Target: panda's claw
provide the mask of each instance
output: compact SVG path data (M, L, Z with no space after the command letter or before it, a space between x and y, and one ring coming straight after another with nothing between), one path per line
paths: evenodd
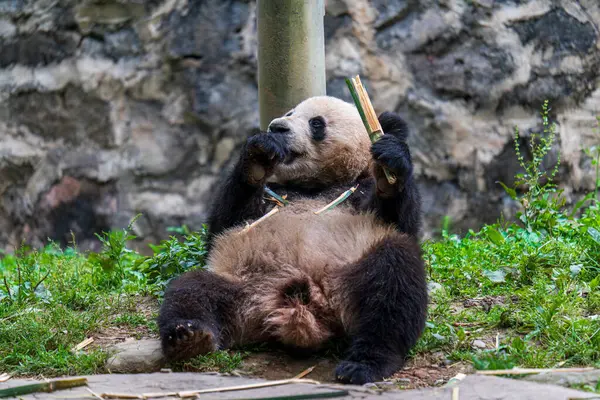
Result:
M375 381L379 378L372 367L362 363L351 361L342 361L336 368L335 373L335 377L339 382L349 384L361 385Z
M163 341L163 349L168 357L172 359L180 359L192 357L196 355L209 353L218 349L218 341L212 330L208 327L193 321L183 321L173 325L167 334L163 336L166 340Z

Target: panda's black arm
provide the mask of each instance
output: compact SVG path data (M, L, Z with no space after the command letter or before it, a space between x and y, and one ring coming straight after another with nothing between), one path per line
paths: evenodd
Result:
M362 205L363 210L373 211L384 222L396 225L399 231L417 237L421 227L421 208L420 195L412 174L405 182L402 188L395 187L396 191L391 197L389 194L381 192L374 183L369 195L365 199Z
M218 192L211 209L208 220L209 230L209 241L215 236L227 229L249 220L255 219L265 214L267 206L263 198L264 186L262 185L257 186L249 184L245 178L245 173L241 161L234 169Z
M250 137L241 150L239 160L214 199L208 220L209 230L208 244L209 249L215 235L217 235L227 229L249 220L257 219L266 213L267 205L263 198L265 183L268 177L272 175L274 167L285 157L285 147L280 136L269 134L259 134Z
M385 222L395 224L399 231L415 236L419 233L421 225L421 203L420 194L413 173L413 167L409 148L406 142L408 130L403 120L394 113L383 113L379 119L385 135L372 145L372 155L375 161L374 175L374 182L368 194L362 204L362 208L373 212ZM397 181L394 185L389 183L383 171L384 166L396 174Z

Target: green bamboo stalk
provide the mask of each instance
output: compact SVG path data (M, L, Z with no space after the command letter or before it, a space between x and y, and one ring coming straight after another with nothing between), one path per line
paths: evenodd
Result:
M362 120L364 125L367 130L370 137L371 137L371 130L365 114L361 103L355 88L352 82L348 77L345 80L356 107ZM371 138L372 143L374 138Z
M62 379L17 386L0 390L0 398L13 397L25 395L40 392L52 392L56 390L70 389L70 388L87 385L87 378L69 378L67 379Z
M384 134L378 127L371 127L359 96L355 86L352 80L347 77L345 80L357 109L369 136L371 143L375 143ZM389 184L393 185L396 183L397 179L387 168L383 168L383 171ZM358 75L355 79L359 80Z

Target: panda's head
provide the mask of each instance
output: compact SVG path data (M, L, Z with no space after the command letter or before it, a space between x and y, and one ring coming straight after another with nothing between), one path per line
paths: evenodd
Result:
M352 182L362 175L368 172L371 158L370 153L370 141L359 114L355 106L339 99L327 96L320 96L307 99L283 116L272 121L268 128L269 133L284 135L289 156L276 167L271 181L282 183L294 183L311 186L325 186Z

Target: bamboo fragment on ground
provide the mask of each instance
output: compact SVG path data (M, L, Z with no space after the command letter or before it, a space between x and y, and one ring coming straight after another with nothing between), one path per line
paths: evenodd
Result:
M236 391L259 388L278 386L297 383L303 383L320 384L320 382L312 380L304 379L296 379L292 378L292 379L283 380L252 384L226 387L222 388L204 389L192 391L186 391L177 393L179 397L184 398L195 397L200 394L223 392L232 391Z
M384 133L366 90L362 84L362 83L358 74L354 78L346 79L346 82L354 102L357 108L372 143L376 142ZM397 179L387 168L383 168L384 173L388 181L388 183L392 185L396 183Z
M463 380L467 375L463 373L459 373L455 375L455 376L448 380L448 381L445 386L451 386Z
M76 352L86 347L94 341L94 338L92 337L88 337L90 338L87 338L75 346L72 350L72 352Z
M459 400L459 387L454 387L452 390L452 400Z
M311 393L291 395L286 395L270 397L257 397L247 398L231 399L234 400L294 400L315 399L332 398L337 397L348 396L349 392L346 390L340 390L336 391L316 393Z
M483 322L455 322L454 321L453 326L460 327L468 327L484 325L486 324Z
M312 366L304 370L295 376L294 377L293 379L299 379L303 378L309 374L314 370L316 366Z
M299 383L320 384L320 382L313 380L292 378L292 379L264 382L252 384L215 388L175 392L153 393L139 394L103 393L100 396L107 399L145 399L165 397L171 397L188 398L197 397L202 394L213 393L248 390L253 389Z
M11 375L10 375L6 373L2 373L4 374L0 374L0 383L5 382L11 379Z
M101 396L96 393L89 388L86 388L87 391L95 398L102 400L104 400Z
M477 371L476 374L483 375L523 375L543 373L552 373L575 372L587 372L596 370L592 367L585 367L581 368L553 368L547 369L525 368L518 368L499 370L487 370Z
M21 396L23 395L40 392L52 392L58 390L69 389L75 387L87 385L87 378L68 378L66 379L59 379L18 386L0 390L0 398Z

